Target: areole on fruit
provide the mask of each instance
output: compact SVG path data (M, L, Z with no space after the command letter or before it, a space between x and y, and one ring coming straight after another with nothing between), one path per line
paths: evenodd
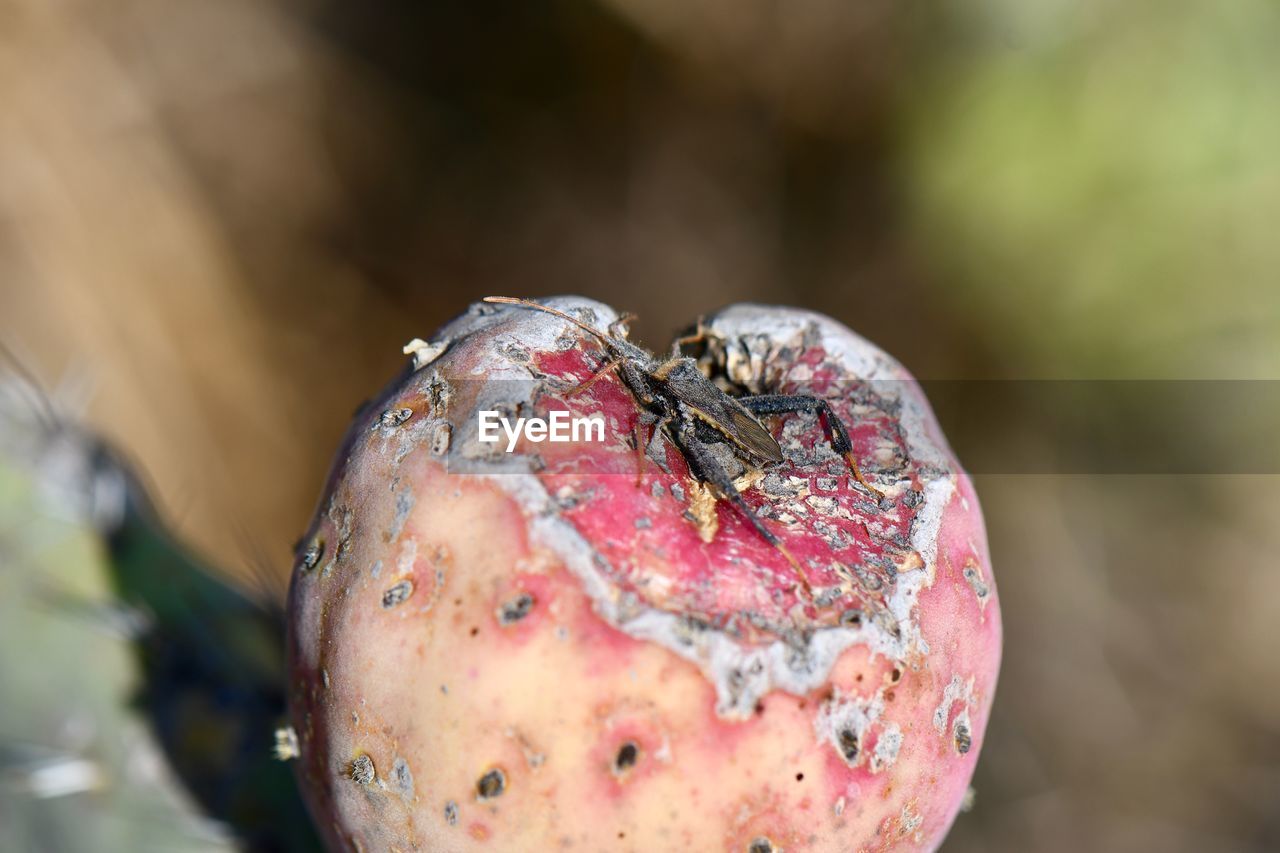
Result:
M736 305L707 319L701 366L724 387L752 393L809 394L826 399L848 427L855 455L882 498L858 484L813 413L762 417L783 450L785 461L760 471L738 464L733 474L746 502L795 560L793 565L733 509L717 503L626 388L609 376L569 395L604 365L598 344L564 319L518 308L476 305L433 338L410 345L415 362L352 427L300 554L290 597L291 707L299 737L301 779L314 813L335 849L520 850L559 849L839 850L935 847L960 807L981 745L1000 657L999 611L978 503L913 379L890 357L827 317L789 309ZM543 418L560 411L606 423L604 441L517 443L514 453L478 439L479 412ZM547 302L600 329L617 319L608 307L576 297Z

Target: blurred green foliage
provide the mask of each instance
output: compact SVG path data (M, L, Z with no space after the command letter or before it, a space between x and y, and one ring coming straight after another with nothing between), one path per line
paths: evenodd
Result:
M0 766L0 849L46 853L88 851L241 849L269 853L320 849L288 764L274 756L275 730L285 724L285 654L283 615L271 604L255 600L207 568L164 524L128 464L97 436L56 415L34 388L0 375Z
M132 701L143 679L130 643L131 617L114 596L108 563L99 537L88 525L51 513L33 477L0 453L0 733L0 849L8 851L207 851L235 849L227 832L202 816L169 768Z
M1280 376L1280 239L1280 50L1280 5L1264 0L1224 2L1028 3L1012 1L952 5L953 28L929 42L937 54L923 57L927 83L906 99L902 178L912 199L918 245L951 303L977 325L1003 336L1022 376L1255 378Z

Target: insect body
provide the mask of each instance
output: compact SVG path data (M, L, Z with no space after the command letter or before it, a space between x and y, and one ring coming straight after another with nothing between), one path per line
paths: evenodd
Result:
M846 428L824 399L805 395L770 394L735 397L725 392L702 373L694 359L678 355L679 341L668 359L661 361L645 349L625 339L625 328L621 322L612 324L607 334L564 312L527 300L505 297L485 297L484 302L516 305L556 315L592 335L603 344L607 358L605 366L570 393L578 393L615 370L639 404L659 418L655 429L663 431L685 458L694 477L712 485L721 498L728 500L768 542L780 550L795 567L800 569L775 534L770 531L737 491L732 476L712 448L716 443L727 445L738 460L748 467L761 468L785 461L781 446L761 422L760 417L812 410L824 418L831 432L833 449L844 456L856 480L878 498L884 496L864 479L856 463Z

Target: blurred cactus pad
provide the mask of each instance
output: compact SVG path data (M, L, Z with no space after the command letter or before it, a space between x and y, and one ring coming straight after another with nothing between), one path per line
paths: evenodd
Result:
M0 406L0 595L0 848L6 851L318 850L286 765L274 759L271 746L282 708L282 637L277 616L204 570L162 527L135 477L98 438L44 412L29 400L15 404L10 393Z

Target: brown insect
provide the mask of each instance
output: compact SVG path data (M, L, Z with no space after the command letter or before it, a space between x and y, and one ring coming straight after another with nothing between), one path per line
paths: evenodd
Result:
M562 311L524 299L490 296L484 302L519 306L551 314L569 322L598 339L604 347L608 362L597 372L570 393L579 393L615 370L638 404L658 418L655 430L661 430L684 457L695 479L709 484L745 517L766 541L778 549L799 572L799 567L776 535L771 532L740 495L729 472L710 448L716 443L727 445L745 467L760 469L785 461L782 448L759 418L806 411L818 412L831 432L831 447L845 458L856 481L879 500L884 495L864 478L855 460L846 427L824 399L806 395L771 394L732 396L704 375L693 358L680 355L680 345L698 337L677 340L665 361L626 339L625 320L615 321L605 333Z

